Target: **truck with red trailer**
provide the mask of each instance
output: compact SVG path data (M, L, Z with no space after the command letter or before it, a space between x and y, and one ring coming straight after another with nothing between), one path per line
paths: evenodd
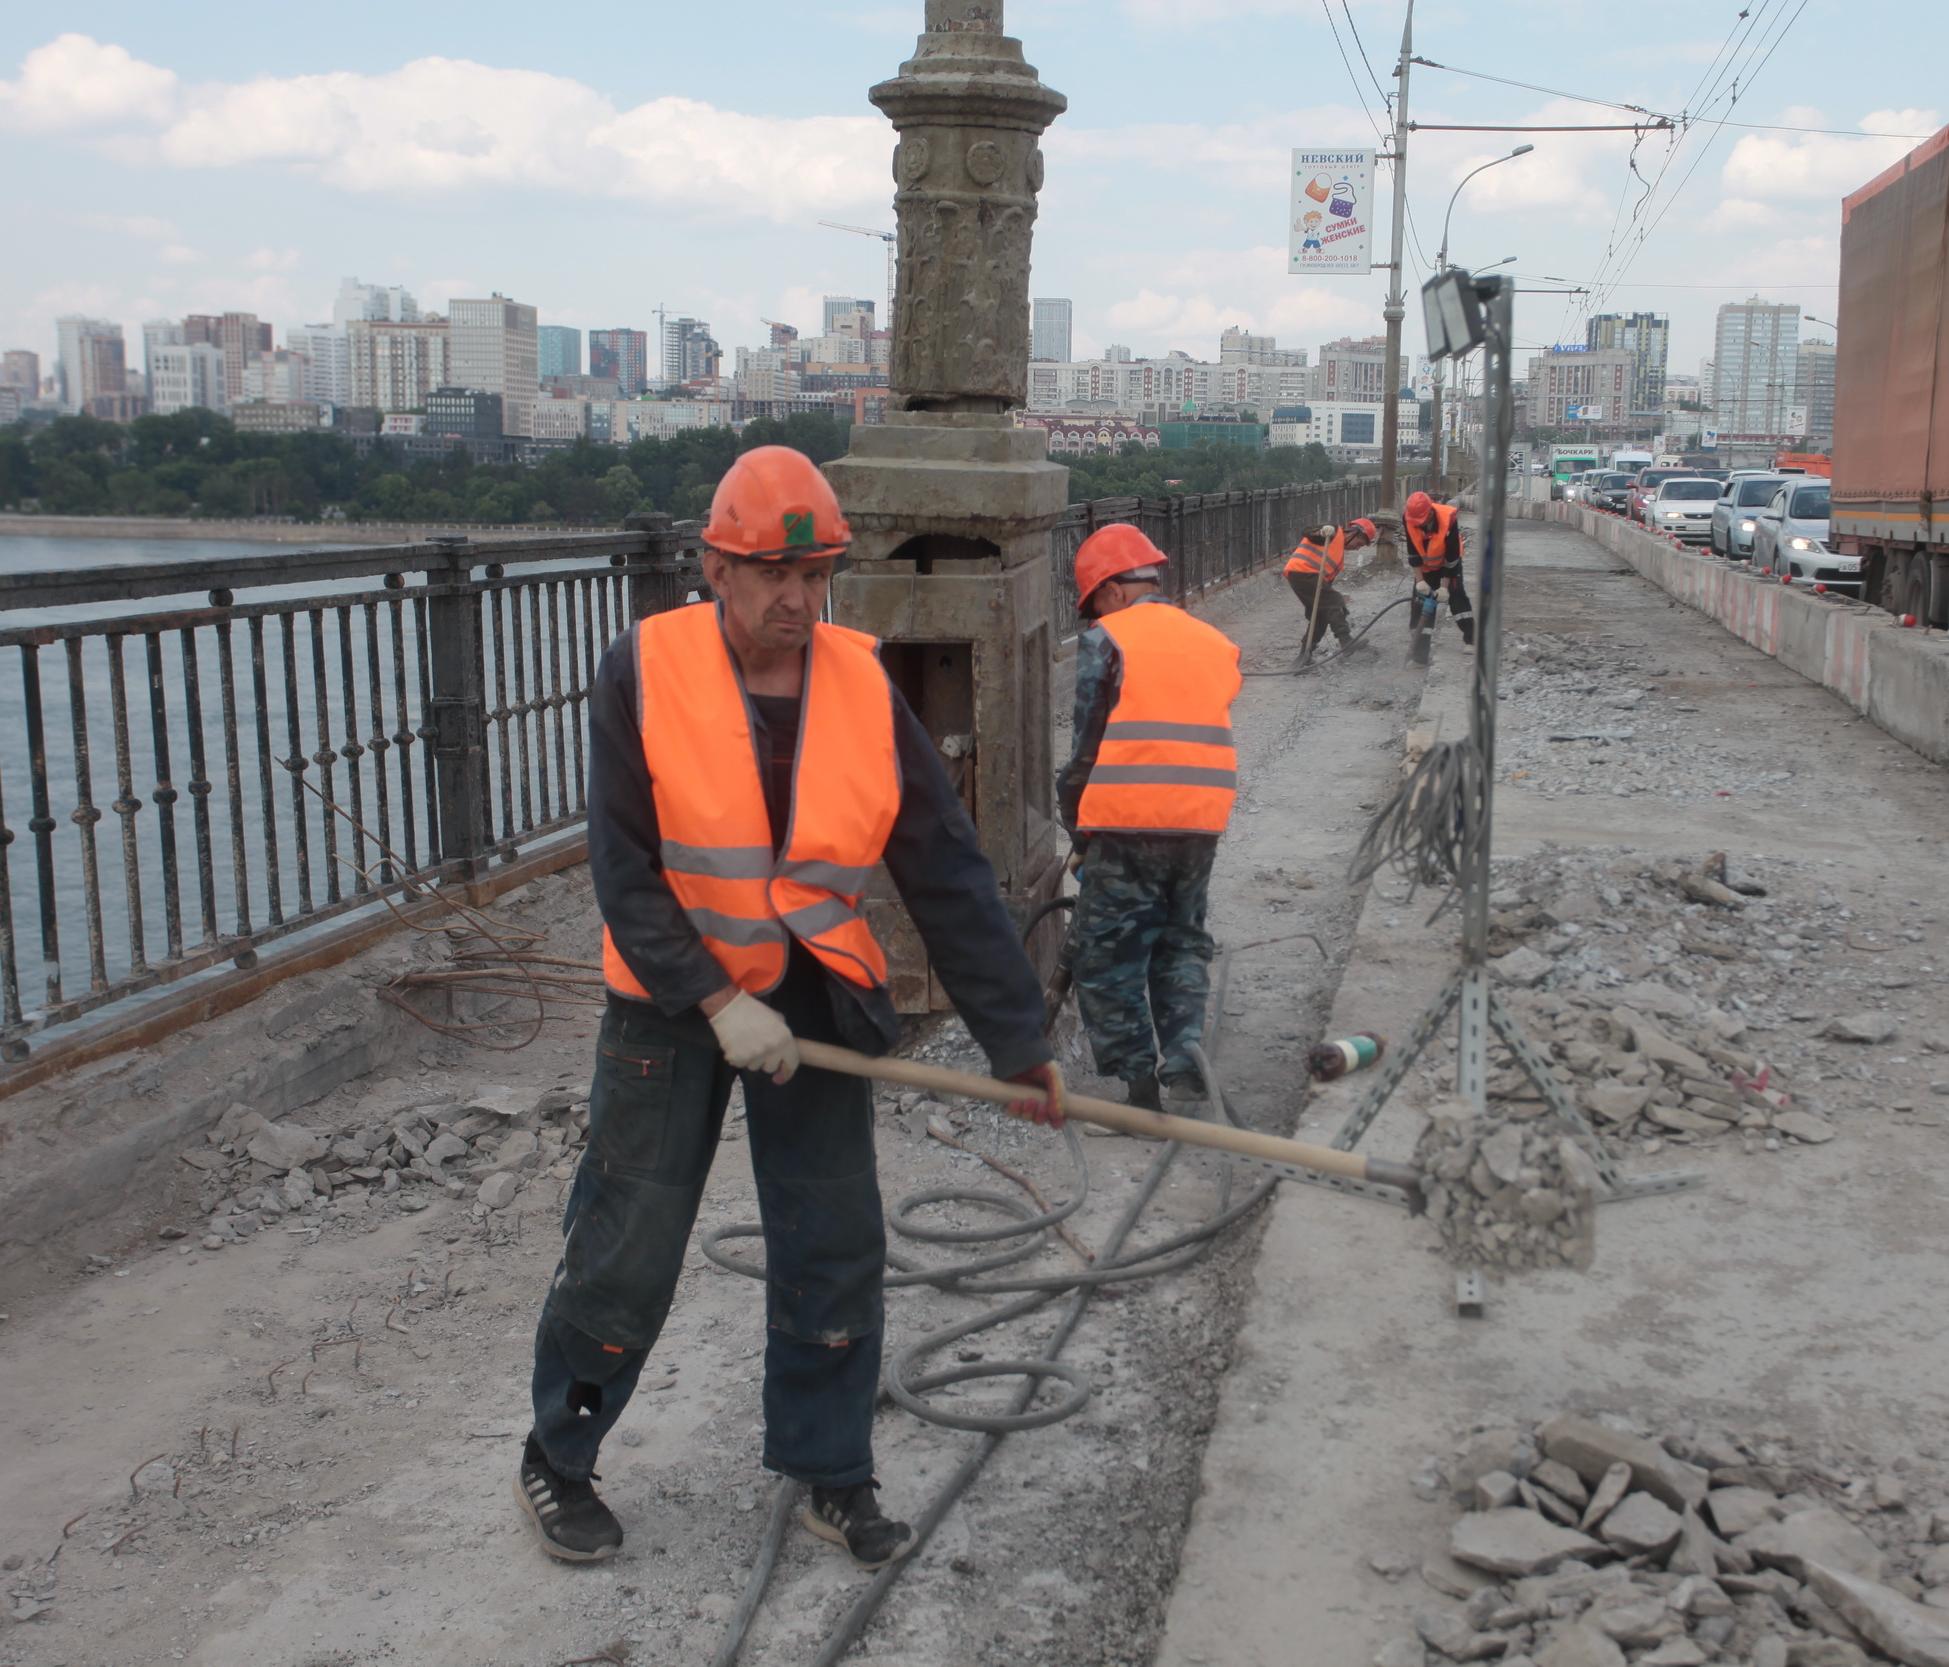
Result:
M1937 627L1949 626L1949 127L1944 128L1843 201L1829 540L1843 553L1862 556L1867 599Z

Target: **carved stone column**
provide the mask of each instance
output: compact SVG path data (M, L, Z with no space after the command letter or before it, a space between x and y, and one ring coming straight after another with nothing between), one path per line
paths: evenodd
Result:
M1002 0L925 0L925 33L899 75L869 92L900 134L894 153L898 255L890 382L895 406L885 425L855 427L851 454L827 468L855 534L851 565L835 584L835 616L882 639L887 667L928 729L960 789L1011 905L1024 916L1059 887L1050 721L1052 622L1049 532L1067 502L1067 470L1048 461L1042 433L1016 428L1009 413L1027 398L1030 240L1044 167L1038 139L1067 101L1041 84L1018 42L1002 33ZM946 1005L911 925L884 885L867 910L893 961L895 1002L908 1013ZM1052 928L1035 945L1045 968L1057 936Z

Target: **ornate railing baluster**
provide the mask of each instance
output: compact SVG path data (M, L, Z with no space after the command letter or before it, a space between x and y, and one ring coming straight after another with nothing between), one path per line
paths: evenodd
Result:
M23 705L29 750L31 813L28 827L34 837L43 965L48 1008L59 1010L63 1001L56 880L52 836L57 825L51 813L42 697L37 644L22 644Z
M304 785L304 772L310 764L303 751L298 696L294 614L287 612L279 614L289 755L278 761L289 775L293 817L294 863L297 873L300 916L312 913L314 905L309 857L309 818Z
M107 979L103 938L102 907L95 828L102 814L93 801L82 638L73 637L66 644L76 803L69 817L79 830L84 889L83 900L87 929L90 991L106 989Z
M505 590L497 587L490 593L494 648L494 676L495 706L486 714L496 726L502 808L499 836L504 841L512 840L515 833L512 757L509 732L511 715L507 692L507 638L505 626Z
M544 586L537 580L528 590L531 628L527 637L531 647L533 691L530 706L534 719L537 772L537 820L545 824L549 819L549 768L546 711L548 688L544 676L542 610Z
M190 759L190 778L186 786L192 802L192 819L196 848L203 947L214 946L219 934L215 893L214 854L209 806L212 785L207 776L196 627L184 626L179 635L184 684L186 730ZM232 730L230 744L233 782L235 778L235 742ZM225 667L228 663L226 636Z
M172 779L169 726L160 632L150 630L144 636L152 725L152 742L155 782L151 797L158 810L158 843L163 882L163 903L167 956L173 961L183 954L180 884L174 807L179 795Z
M319 766L318 790L323 796L320 804L327 902L338 903L342 892L338 866L338 819L334 772L338 755L331 741L330 700L324 645L325 615L321 608L308 610L314 694L314 719L318 745L310 760Z
M396 754L407 870L414 873L419 867L416 830L417 820L410 757L415 738L410 720L407 686L407 662L404 633L404 599L391 599L388 604L390 613L395 691L395 726L391 738Z
M380 885L390 885L396 877L392 864L392 831L390 817L390 798L385 756L391 744L385 730L383 687L377 601L369 601L364 605L370 702L373 731L367 745L374 762L372 768L378 820L377 836L380 845L378 869Z
M514 713L518 748L521 816L520 827L523 832L532 831L535 824L532 795L532 780L528 724L530 709L526 692L526 654L522 644L522 590L517 586L509 591L513 628Z
M26 1057L26 1043L17 1035L25 1022L19 992L18 959L12 906L9 849L15 837L5 818L4 771L0 771L0 1060L13 1061Z
M431 655L426 597L423 591L413 598L421 702L419 723L415 727L416 737L422 742L421 759L429 863L439 861L444 853L444 832L439 823L437 770L432 719Z
M359 739L358 710L358 686L355 673L353 643L353 611L350 605L341 605L336 611L340 652L340 675L345 705L344 728L346 739L339 752L348 762L348 784L354 857L353 884L357 893L369 892L362 776L362 760L365 750Z
M567 588L570 684L567 696L569 708L568 727L574 746L574 810L578 815L586 810L586 771L584 751L584 705L589 679L585 678L589 640L589 615L590 581L584 577L569 581Z
M562 681L561 650L561 632L562 586L559 581L549 581L546 586L549 635L549 671L548 704L552 715L555 749L557 800L556 816L565 818L569 813L567 747L563 712L567 702Z
M120 818L131 977L148 973L142 905L141 868L135 819L142 805L134 793L122 635L112 633L106 639L111 691L111 715L118 793L111 807Z
M284 921L275 799L276 792L264 650L263 617L253 615L249 622L253 692L259 771L260 815L263 824L268 923L276 926Z

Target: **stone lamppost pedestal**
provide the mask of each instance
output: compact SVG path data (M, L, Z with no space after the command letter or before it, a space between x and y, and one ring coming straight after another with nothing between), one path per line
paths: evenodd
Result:
M1050 715L1053 614L1049 533L1067 503L1067 470L1048 461L1044 434L1015 427L1010 413L1027 398L1030 239L1044 167L1038 138L1067 102L1041 84L1017 42L1002 33L1001 0L926 0L926 31L898 76L870 90L899 133L893 164L899 242L888 421L854 428L851 453L826 468L855 535L849 568L834 584L835 617L881 638L886 666L941 750L1011 904L1024 919L1060 886ZM888 890L869 900L868 914L889 952L897 1007L910 1014L947 1006L907 916ZM1052 922L1033 946L1046 971L1058 934Z

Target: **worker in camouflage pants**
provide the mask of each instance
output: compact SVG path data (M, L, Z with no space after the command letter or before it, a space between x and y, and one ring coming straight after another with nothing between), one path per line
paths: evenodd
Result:
M1073 755L1058 778L1058 812L1074 843L1081 888L1068 943L1079 1008L1100 1074L1122 1079L1129 1103L1149 1108L1204 1101L1207 1090L1191 1050L1202 1036L1214 942L1204 926L1216 846L1235 802L1237 761L1230 724L1230 707L1241 687L1238 648L1219 631L1168 602L1160 589L1165 556L1136 526L1114 523L1090 535L1076 555L1079 613Z

